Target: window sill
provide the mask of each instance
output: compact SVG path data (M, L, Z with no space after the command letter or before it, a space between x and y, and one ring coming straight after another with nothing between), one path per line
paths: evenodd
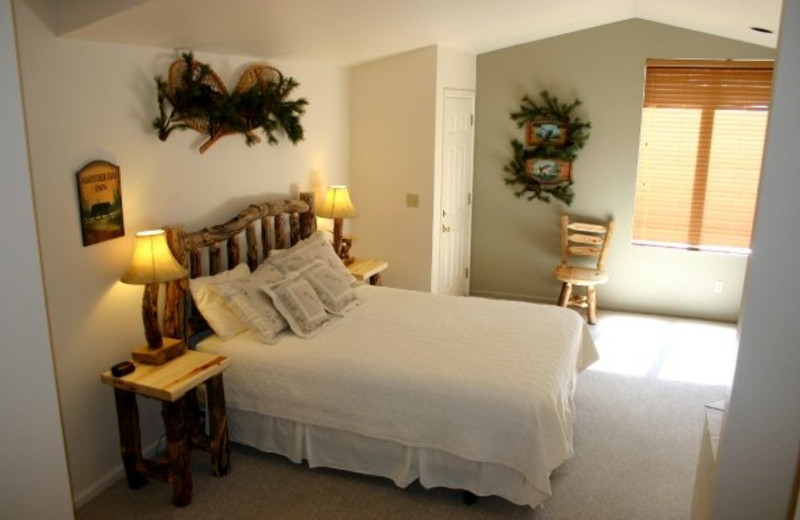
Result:
M686 244L650 241L642 240L632 240L632 245L637 246L652 247L675 250L697 252L748 257L751 252L751 248L739 248L716 246L701 246Z

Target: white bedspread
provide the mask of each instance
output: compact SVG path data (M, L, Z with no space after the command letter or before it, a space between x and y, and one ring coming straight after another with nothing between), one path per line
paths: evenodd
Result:
M420 448L435 448L469 460L505 465L520 472L537 490L550 495L549 473L572 455L572 434L575 412L572 398L577 374L598 358L589 332L577 312L557 307L469 297L447 297L418 292L361 285L357 290L364 303L311 339L301 339L285 332L276 346L261 343L249 332L224 342L212 337L201 344L200 349L216 351L233 359L225 374L226 400L229 408L345 431Z

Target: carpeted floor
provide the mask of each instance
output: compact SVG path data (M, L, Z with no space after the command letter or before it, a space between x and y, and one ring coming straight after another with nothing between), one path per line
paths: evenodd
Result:
M121 480L77 512L77 520L178 519L204 520L217 519L425 519L632 520L683 520L688 518L705 404L727 397L735 356L735 326L605 312L593 332L603 361L579 377L576 399L578 418L575 433L575 456L552 474L553 497L537 510L516 506L496 497L481 498L474 506L463 505L460 492L442 489L426 490L417 484L401 490L387 480L319 468L312 470L277 456L264 454L242 446L232 445L232 473L222 479L210 476L206 454L193 453L194 496L192 505L178 509L171 504L169 485L157 481L133 492Z

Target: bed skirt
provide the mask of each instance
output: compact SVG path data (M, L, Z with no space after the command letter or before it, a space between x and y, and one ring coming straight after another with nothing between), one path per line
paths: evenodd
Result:
M496 495L518 505L527 505L534 508L550 497L530 484L520 472L499 464L467 460L437 449L405 446L391 441L375 439L340 430L303 424L289 420L271 417L252 412L228 408L229 437L231 441L252 447L264 452L282 455L296 463L306 460L310 467L325 467L369 475L386 477L403 489L417 479L424 488L442 487L469 491L478 496Z

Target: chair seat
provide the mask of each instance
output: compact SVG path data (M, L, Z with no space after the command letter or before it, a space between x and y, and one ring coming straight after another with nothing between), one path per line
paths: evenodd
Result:
M591 268L577 267L561 264L554 270L553 274L555 278L563 282L575 285L581 285L586 286L606 283L609 279L608 275L605 271Z

